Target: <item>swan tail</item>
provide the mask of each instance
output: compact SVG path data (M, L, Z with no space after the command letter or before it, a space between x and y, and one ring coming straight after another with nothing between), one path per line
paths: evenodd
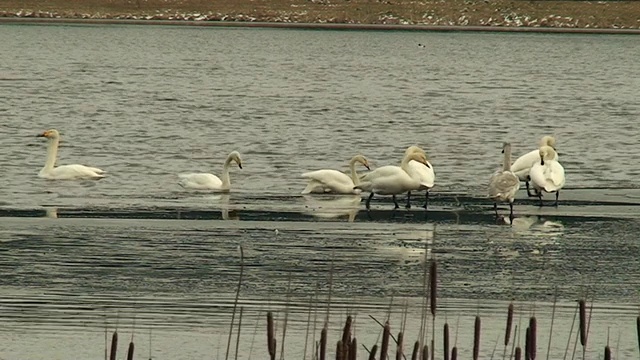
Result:
M324 188L321 183L315 180L310 180L306 187L305 188L301 193L301 194L318 193L324 193L326 192Z

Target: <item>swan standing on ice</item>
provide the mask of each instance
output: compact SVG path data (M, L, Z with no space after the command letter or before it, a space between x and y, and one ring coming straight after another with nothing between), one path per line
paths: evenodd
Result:
M511 171L521 180L519 181L524 181L526 186L528 196L531 197L538 196L531 193L529 185L530 179L529 175L531 167L539 161L539 150L537 149L529 152L521 156L515 161L511 167ZM556 142L555 137L546 135L542 137L539 144L539 147L546 146L551 146L555 151L555 146ZM554 159L557 160L557 152Z
M494 200L494 210L497 218L498 216L497 203L507 201L509 202L510 210L510 217L512 223L513 219L513 203L515 195L520 186L520 179L511 170L511 143L504 142L502 151L504 155L503 165L503 169L495 172L490 178L489 189L489 197Z
M38 137L43 137L47 138L49 142L48 146L46 163L37 176L47 179L70 180L94 179L95 180L105 177L106 172L98 168L84 166L78 164L64 165L56 167L55 166L60 138L59 132L55 129L50 129L38 135Z
M540 206L542 206L542 192L553 193L555 192L555 202L554 206L558 207L558 201L560 189L565 185L565 174L563 166L557 161L557 154L551 146L542 146L539 150L539 160L533 166L530 171L530 179L537 196L540 200Z
M349 194L359 194L361 190L353 188L360 183L358 175L355 169L355 164L360 163L368 169L370 169L368 160L363 155L356 155L350 159L349 165L351 176L339 171L331 169L323 169L315 171L303 173L301 176L308 179L308 184L301 194L318 193Z
M425 154L418 151L415 151L404 157L400 166L389 165L378 168L368 173L361 177L362 183L354 187L371 193L366 202L366 208L370 210L370 201L376 193L382 195L392 195L395 206L395 209L400 208L396 200L396 195L413 190L418 190L421 186L420 182L411 177L408 173L408 164L412 159L429 167Z
M221 192L228 192L230 189L230 182L229 167L231 162L234 161L241 170L242 168L242 160L239 152L235 151L232 151L225 160L223 167L222 179L215 175L208 173L187 173L178 175L179 179L178 184L184 188L199 190L213 190Z
M411 146L406 149L404 156L406 157L409 153L419 151L427 157L427 163L423 164L414 160L409 161L407 171L409 175L420 183L420 187L417 191L425 190L425 202L423 206L426 210L428 206L430 188L431 189L434 185L435 181L435 173L433 167L429 161L427 156L423 149L417 146ZM406 208L411 208L410 197L411 199L411 191L407 191L407 199Z

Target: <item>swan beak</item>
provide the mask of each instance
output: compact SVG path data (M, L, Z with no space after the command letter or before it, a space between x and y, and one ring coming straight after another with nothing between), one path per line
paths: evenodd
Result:
M369 165L367 164L363 164L366 168L367 170L371 170Z
M47 136L45 131L44 133L42 133L35 136L39 138L40 137L45 137Z
M238 164L238 166L241 170L242 168L242 164Z

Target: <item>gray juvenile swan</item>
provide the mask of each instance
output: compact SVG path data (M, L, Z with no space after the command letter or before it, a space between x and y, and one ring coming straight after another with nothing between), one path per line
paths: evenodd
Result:
M502 170L497 171L491 176L488 190L490 198L494 200L494 210L497 218L498 216L497 203L508 201L510 208L510 219L513 220L513 204L515 195L520 187L520 179L511 170L511 144L507 142L504 142L502 151L504 155L503 166Z

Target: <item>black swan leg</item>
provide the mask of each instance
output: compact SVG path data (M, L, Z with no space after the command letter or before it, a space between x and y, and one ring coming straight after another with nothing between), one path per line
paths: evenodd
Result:
M366 209L370 209L370 202L374 195L374 194L372 191L366 201Z
M498 216L497 203L494 202L494 211L497 219Z
M411 191L408 191L407 194L407 201L405 206L408 210L409 209L411 208L411 204L410 200L411 196Z
M510 221L512 225L513 223L514 218L513 209L513 202L511 202L509 203L510 209Z
M429 191L426 191L425 202L423 206L425 210L426 209L428 208L429 198Z
M557 207L558 207L559 194L559 190L558 192L557 190L555 198L555 202L554 206Z
M540 191L537 196L538 196L539 200L539 206L541 207L543 206L542 195L542 191Z
M399 205L396 198L396 195L393 195L392 198L395 205L394 209L398 209L399 207Z
M527 181L529 180L525 181L526 188L528 197L535 197L538 196L534 193L531 193L530 190L529 181Z

